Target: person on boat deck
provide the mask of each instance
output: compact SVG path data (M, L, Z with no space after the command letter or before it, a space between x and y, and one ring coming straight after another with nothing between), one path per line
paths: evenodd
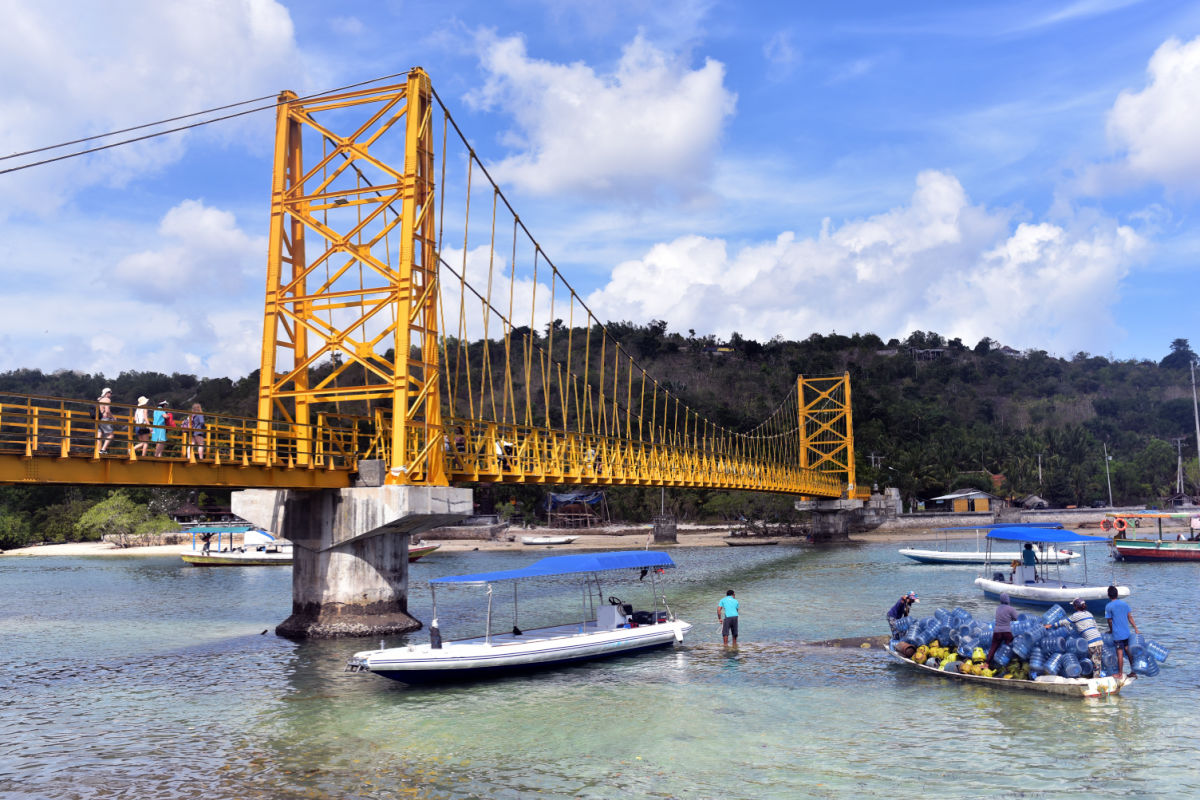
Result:
M1022 562L1023 566L1034 568L1034 578L1035 582L1041 580L1037 572L1036 567L1039 562L1035 551L1032 544L1027 542L1024 546L1022 553Z
M206 555L210 552L210 545L214 534L210 531L201 534L201 540L203 544L202 553Z
M1200 540L1200 515L1194 515L1190 521L1190 540Z
M912 604L919 602L916 592L910 591L899 599L888 611L886 615L893 639L898 639L900 636L897 625L900 619L909 615Z
M738 636L739 603L735 596L734 590L728 589L725 596L719 601L717 613L718 620L722 625L722 632L723 644L728 646L731 634L733 641L733 646L737 646Z
M1093 676L1102 676L1102 654L1103 640L1092 614L1088 611L1086 601L1080 598L1072 600L1072 605L1075 610L1068 617L1052 625L1045 625L1046 630L1058 626L1073 626L1085 640L1094 669Z
M1119 593L1116 587L1109 585L1107 592L1110 600L1105 609L1105 617L1108 621L1110 633L1113 637L1114 648L1116 652L1118 681L1124 678L1122 651L1129 659L1131 669L1130 676L1135 678L1137 673L1133 671L1133 659L1129 649L1129 640L1131 636L1131 628L1133 633L1140 633L1132 616L1131 609L1127 602L1119 598Z
M990 648L985 659L989 669L993 669L992 659L995 653L1003 643L1013 643L1012 622L1017 618L1018 613L1011 604L1009 594L1001 594L999 598L1000 604L997 609L995 615L993 633Z

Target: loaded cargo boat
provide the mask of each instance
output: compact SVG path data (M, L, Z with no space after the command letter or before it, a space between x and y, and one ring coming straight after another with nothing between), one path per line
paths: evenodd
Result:
M1114 560L1149 562L1200 561L1200 539L1194 529L1188 529L1186 537L1183 530L1177 530L1173 538L1170 534L1164 536L1163 519L1191 519L1196 515L1188 513L1147 513L1111 514L1102 523L1102 529L1115 531L1110 546ZM1157 537L1144 539L1133 538L1141 520L1155 520L1157 524Z

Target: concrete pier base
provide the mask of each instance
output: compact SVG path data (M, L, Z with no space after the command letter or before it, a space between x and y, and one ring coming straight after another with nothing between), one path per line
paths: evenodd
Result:
M233 511L240 516L293 542L293 614L276 628L277 634L291 638L323 638L388 635L420 629L421 623L407 614L408 554L410 538L428 529L454 523L472 512L472 490L441 487L375 486L333 490L247 490L233 493Z

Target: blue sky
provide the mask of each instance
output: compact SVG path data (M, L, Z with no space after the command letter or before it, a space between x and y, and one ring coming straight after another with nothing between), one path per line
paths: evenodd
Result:
M223 0L184 4L124 1L60 5L0 0L7 26L0 33L0 153L15 152L259 96L324 90L420 65L545 249L601 318L641 322L665 318L672 330L758 338L861 332L901 338L917 328L975 343L985 335L1017 348L1158 360L1177 336L1200 344L1196 298L1200 200L1200 6L1194 3L1103 0L985 3L525 2L294 2ZM267 113L0 177L0 369L152 370L241 377L259 360L273 118Z

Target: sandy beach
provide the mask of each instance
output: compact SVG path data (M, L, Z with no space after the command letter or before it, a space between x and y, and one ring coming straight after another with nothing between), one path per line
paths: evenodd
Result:
M529 552L610 549L639 549L645 547L652 533L648 526L611 526L603 528L562 530L545 528L529 529L510 528L496 540L439 540L433 536L424 537L425 542L440 544L443 552L520 550ZM192 549L190 543L126 548L103 542L75 543L37 545L4 551L0 557L17 556L162 556L179 555ZM729 537L730 527L680 524L677 529L677 546L725 546L725 539ZM932 535L931 531L918 529L882 530L852 534L849 541L880 542L900 542L928 540ZM522 536L578 536L571 545L524 545L521 540ZM785 537L763 537L784 546L805 544L801 538L789 539ZM971 532L956 532L951 538L971 537Z

